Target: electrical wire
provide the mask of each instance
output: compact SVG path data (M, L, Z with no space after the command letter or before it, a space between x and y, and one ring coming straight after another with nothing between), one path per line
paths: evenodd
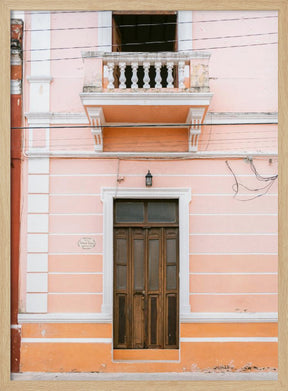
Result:
M53 141L50 141L50 147L57 148L67 147L71 148L75 147L79 148L80 147L90 147L94 145L94 140L91 135L91 139L89 139L89 142L81 143L78 142L74 144L70 143L65 143L61 144L53 143ZM123 148L131 146L131 147L135 147L143 144L146 148L149 147L153 147L156 145L156 140L144 143L142 142L138 144L134 141L135 142L130 142L124 141L120 142L113 142L112 145L114 147ZM170 146L174 147L175 145L180 146L188 146L188 140L176 140L168 142L164 140L161 142L161 146L169 147ZM251 145L259 147L256 143L256 141L250 142L245 140L241 142L237 141L237 145L244 145L246 146ZM209 146L215 146L224 145L227 143L220 141L222 142L211 141ZM268 147L272 147L271 146L272 139L263 141L260 137L259 139L256 139L263 144L268 144ZM232 149L243 149L243 147L237 148L231 145ZM36 143L37 145L37 140L33 140L33 144ZM108 139L105 139L104 143L108 143ZM203 143L199 141L200 147ZM274 141L276 146L276 139L272 141ZM264 149L264 145L262 146Z
M267 15L269 16L250 17L232 18L214 19L206 20L192 21L174 22L152 23L146 23L128 24L118 25L117 28L147 27L156 26L171 25L192 24L203 23L220 22L224 22L250 20L265 19L278 18L278 15ZM59 28L37 29L24 29L25 32L30 32L53 31L73 30L94 29L112 29L112 25L108 25L106 26L95 26L71 27Z
M251 138L235 138L225 139L227 138L221 139L208 139L202 138L198 141L202 143L208 141L212 143L225 143L226 141L233 142L243 142L252 143L256 142L254 140L262 141L265 142L269 142L275 140L276 142L277 138L276 136L272 137L264 137L264 138L260 136L261 137ZM91 137L87 138L88 137L78 138L60 138L50 139L50 142L67 141L89 141L93 140L93 136L91 134ZM165 137L163 141L168 144L171 143L186 143L186 140L180 139L175 139L175 137L171 136L171 140L166 140L170 137L165 136ZM105 136L105 141L112 141L116 138L113 136ZM41 142L41 141L45 142L47 138L33 138L33 141ZM154 144L156 140L150 142L150 143ZM132 142L130 144L134 146L134 142ZM128 141L126 145L130 145ZM157 138L158 141L160 141L160 138Z
M97 128L152 128L156 127L161 128L174 128L195 126L195 123L182 123L164 124L152 123L144 124L138 123L140 124L130 124L108 125L110 124L102 125L97 125ZM93 125L64 125L59 126L37 126L11 127L12 130L35 129L83 129L87 128L89 129L93 128ZM204 124L197 124L198 127L209 126L240 126L264 125L277 125L279 122L271 124L270 122L256 123L229 123L224 123Z
M177 53L182 52L188 53L198 51L207 50L228 49L235 48L252 47L259 46L274 45L278 45L278 42L263 42L265 43L246 44L240 45L222 46L203 48L199 48L192 50L178 50ZM82 56L77 56L79 57L70 57L56 58L28 60L25 61L29 63L32 62L42 62L46 61L50 62L54 61L71 60L79 60L79 59L83 60ZM135 53L125 52L122 53L128 56L126 57L135 55ZM91 56L88 58L98 58L98 56L94 55L96 56ZM139 56L142 52L137 52ZM166 52L156 52L159 53L168 53ZM147 52L143 52L143 53L147 54Z
M225 162L228 168L232 174L234 178L235 182L232 186L232 190L234 191L234 198L238 200L239 201L250 201L254 199L262 196L266 194L272 186L278 177L278 175L277 174L272 176L266 177L261 176L256 169L256 168L252 160L253 159L249 159L249 165L257 180L261 181L268 182L268 184L264 186L257 188L251 188L247 186L240 183L237 178L236 175L229 164L227 160ZM237 198L240 188L256 193L260 191L264 190L263 192L247 199L241 199Z
M124 46L132 46L158 44L168 43L183 42L190 42L206 40L225 39L237 38L252 37L267 35L278 35L278 32L268 32L266 33L245 34L241 35L232 35L213 37L208 37L189 39L175 40L177 39L154 41L135 42L127 43L121 43L121 47ZM23 49L23 52L36 52L52 50L63 50L91 48L96 48L107 47L107 45L104 44L100 45L78 46L51 48L26 49ZM110 46L114 47L118 47L118 44L111 44ZM197 50L199 49L194 49Z

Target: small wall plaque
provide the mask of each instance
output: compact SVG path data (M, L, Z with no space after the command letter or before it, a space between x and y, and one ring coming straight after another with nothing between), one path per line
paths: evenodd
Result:
M95 247L96 243L96 241L92 238L86 237L81 238L78 242L78 246L82 248L83 249L90 249Z

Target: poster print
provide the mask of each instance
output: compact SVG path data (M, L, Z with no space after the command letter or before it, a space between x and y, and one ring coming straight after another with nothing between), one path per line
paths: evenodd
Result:
M20 202L23 211L19 241L27 244L27 248L20 251L17 325L15 333L20 334L21 372L117 372L166 373L251 373L274 377L277 367L277 184L277 11L237 11L71 12L25 12L23 63L17 64L17 47L14 53L15 66L21 67L25 61L22 84L14 81L17 96L17 83L22 86L24 114L20 125L12 127L24 136L21 187L27 190ZM40 348L43 361L34 359ZM22 25L16 19L17 30Z

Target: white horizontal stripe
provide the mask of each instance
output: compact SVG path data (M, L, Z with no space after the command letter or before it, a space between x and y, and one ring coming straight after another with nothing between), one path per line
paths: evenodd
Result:
M188 313L180 314L180 322L183 323L255 323L273 323L277 322L278 318L277 312L202 312L194 312L192 313ZM19 323L112 323L112 315L107 313L62 313L30 314L24 313L26 314L18 314L18 319Z
M192 313L187 313L180 315L180 322L183 323L270 323L274 323L278 321L278 316L277 312L215 312L194 312Z
M234 196L234 192L229 192L231 193L193 193L193 197L196 196L202 197L205 196L222 196L233 197ZM238 199L240 197L254 197L258 195L259 197L259 192L258 194L252 193L251 194L243 193L245 194L239 193L237 195ZM278 196L278 194L276 193L267 193L266 192L265 197L270 196L268 197L274 196Z
M85 236L90 235L97 236L101 236L104 234L102 233L91 233L87 232L89 233L50 233L47 235L52 236L83 236L83 235Z
M49 193L50 196L97 196L101 196L101 194L97 193ZM198 197L209 196L222 196L233 197L233 193L231 192L227 193L193 193L193 197L198 196ZM241 193L237 194L237 197L253 197L260 194L253 194L255 193L247 194L239 194ZM266 196L264 197L271 196L278 196L278 194L276 193L268 193L264 195Z
M49 193L49 196L66 196L64 197L69 196L101 196L101 194L97 193Z
M51 213L48 215L53 216L103 216L103 213Z
M115 159L120 157L125 158L157 158L174 158L192 160L215 158L247 158L247 156L252 157L271 157L278 158L278 152L270 152L248 151L244 152L218 151L200 151L196 153L184 152L121 152L100 152L80 150L76 151L58 150L60 151L30 151L26 150L26 155L31 158L36 157L52 157L54 156L66 158L68 157L85 158L89 157L101 160L105 158L110 158Z
M189 236L278 236L278 233L190 233Z
M180 342L232 342L278 342L278 338L276 337L214 337L208 338L204 337L194 338L186 337L182 337L181 339L180 337Z
M86 252L66 252L62 253L64 252L50 253L49 251L48 255L76 255L80 256L85 255L103 255L103 253Z
M258 216L256 217L265 216L278 216L278 213L190 213L189 216Z
M184 174L180 173L178 174L153 174L153 177L225 177L230 178L232 174ZM83 174L78 173L68 174L50 174L50 177L115 177L118 175L115 173L113 173L109 172L111 173ZM121 176L128 177L143 177L143 175L139 174L133 174L125 173L121 172ZM237 174L237 177L248 177L255 178L255 174ZM260 174L264 177L268 178L272 175L276 175L274 174Z
M105 313L57 313L35 314L29 314L18 314L18 322L21 323L112 323L112 315Z
M103 295L103 292L48 292L48 295Z
M196 293L190 293L190 295L201 295L216 296L224 295L222 296L237 295L273 295L278 295L278 293L276 292L269 293L267 292L256 292L250 293L252 292L236 293L232 293L228 292L223 293L207 292L202 292L198 293L194 292Z
M216 256L223 255L232 256L236 255L247 256L255 256L253 255L262 256L274 256L278 257L278 253L255 253L251 252L245 253L225 253L211 253L200 252L196 253L189 253L189 256L204 256L202 255L209 256Z
M47 274L52 275L102 275L105 273L101 272L50 272Z
M228 275L278 275L278 273L276 272L191 272L190 275Z
M24 343L112 343L112 338L22 338L21 342Z

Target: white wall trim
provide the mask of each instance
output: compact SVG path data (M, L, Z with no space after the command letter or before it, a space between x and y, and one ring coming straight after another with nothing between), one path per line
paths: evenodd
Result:
M83 106L89 106L93 105L101 107L108 105L130 105L153 106L153 105L168 106L190 105L197 106L209 106L213 95L213 93L202 93L184 92L174 93L144 92L131 93L125 92L101 92L79 93Z
M29 194L28 197L28 213L49 213L49 195L47 194Z
M35 123L39 123L39 121L48 122L51 124L84 124L88 125L90 123L89 122L85 113L73 113L65 112L67 113L47 112L28 112L24 114L27 119L29 124Z
M27 250L28 252L37 253L47 253L48 251L48 235L46 234L27 234Z
M242 312L237 313L233 312L233 313L228 312L222 313L218 312L214 313L210 312L211 313L198 313L194 312L194 313L187 314L180 319L181 323L263 323L278 323L278 316L277 312L272 312L262 313L258 312L252 313L246 313Z
M28 162L28 174L49 174L49 158L38 158L34 159L29 159Z
M50 37L51 33L49 29L51 28L50 18L50 12L45 13L32 13L31 18L31 70L31 74L27 76L27 79L30 83L30 101L29 106L31 111L37 112L42 111L49 111L50 107L50 84L52 80L50 72ZM40 49L44 47L48 49L44 51L34 50L32 49ZM38 29L45 30L40 33L37 31ZM49 60L47 61L41 61L43 60Z
M277 343L279 338L275 337L213 337L209 338L205 337L193 338L187 337L183 337L179 339L181 343L187 343L187 342L191 343L200 342L204 343L211 342L225 343L238 342L267 342L272 343L270 342Z
M208 112L206 116L204 121L205 125L213 124L226 123L232 124L235 123L250 123L261 124L265 123L278 124L278 112ZM89 124L86 113L82 112L77 113L69 112L62 113L52 112L26 112L25 116L27 119L29 124L34 122L39 123L40 120L45 122L49 122L52 124ZM114 124L112 123L107 123L108 124Z
M103 11L101 12L97 12L98 22L98 41L97 43L99 52L111 52L112 50L112 11Z
M178 33L178 51L191 51L193 48L193 43L192 38L193 40L192 20L193 12L191 11L178 11L178 21L177 19L178 27L177 25Z
M27 272L44 272L48 273L48 253L43 253L41 254L37 253L35 254L28 254L27 257ZM47 215L42 215L45 216Z
M47 293L27 293L26 296L26 312L37 313L46 313L47 311Z
M117 198L135 199L140 198L147 199L151 198L156 199L179 199L179 265L180 271L179 275L180 281L180 318L190 313L189 294L189 203L191 199L191 192L190 188L179 189L171 188L129 188L125 189L117 189ZM110 314L112 320L113 304L113 245L113 201L116 195L116 188L103 188L101 199L103 203L103 214L104 212L103 227L104 236L103 243L104 263L103 290L103 297L102 312Z
M180 322L183 323L278 323L278 316L276 312L260 313L230 313L189 313L181 317ZM46 314L18 314L18 322L22 324L27 323L111 323L112 321L111 315L107 313L50 313Z
M32 175L28 175L28 193L49 193L49 175L38 175L34 174Z
M107 152L85 151L69 151L65 150L55 151L48 151L43 149L43 151L37 150L31 150L26 152L27 156L35 158L48 157L61 157L65 158L69 157L80 158L94 158L98 159L111 158L116 158L120 157L125 158L136 158L141 157L158 159L163 158L167 159L172 158L184 158L188 160L191 159L226 158L269 157L278 158L278 151L271 152L269 151L258 152L260 151L250 150L241 152L225 151L205 151L176 153L170 152L165 153L141 152ZM91 148L93 147L93 143L91 140Z
M29 83L39 83L44 84L46 83L50 84L53 79L52 76L46 75L28 75L26 78Z
M48 233L49 219L48 214L29 214L28 217L27 228L27 232L30 233Z
M48 292L48 274L46 273L27 273L26 277L26 291L29 293L38 293L42 292L44 293Z
M204 124L224 124L243 123L243 124L247 123L260 124L264 123L277 124L278 122L278 112L208 112L205 118Z
M111 323L112 321L110 314L100 313L50 313L46 314L18 314L18 322L22 324L27 323Z
M22 338L20 343L100 343L111 344L112 342L112 338Z

